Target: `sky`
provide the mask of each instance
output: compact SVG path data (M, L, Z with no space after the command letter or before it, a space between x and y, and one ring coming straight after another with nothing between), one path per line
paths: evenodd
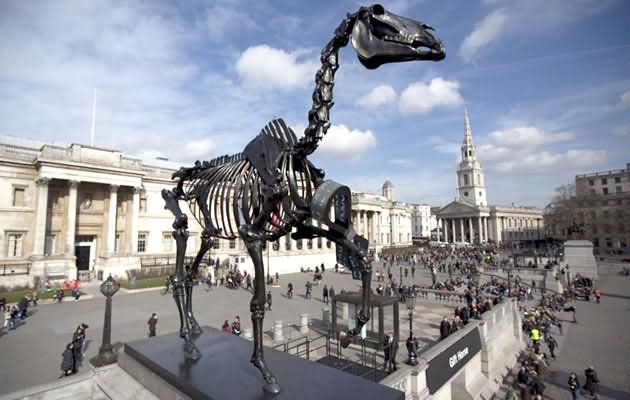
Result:
M573 180L576 174L623 168L630 160L630 6L629 0L440 0L394 0L381 3L388 11L430 24L448 49L445 61L387 64L374 71L361 67L351 46L342 49L334 89L331 129L311 159L327 172L327 178L349 185L353 190L380 193L384 180L393 181L396 200L444 206L456 196L456 168L464 132L464 109L469 109L474 143L485 174L489 204L543 207L552 198L554 188ZM145 159L145 163L160 156L182 164L238 152L273 118L282 117L300 136L305 127L321 51L346 13L356 11L363 4L353 1L223 0L115 1L111 0L41 1L2 0L0 10L0 135L33 139L61 145L90 142L93 96L96 92L95 146L114 149Z

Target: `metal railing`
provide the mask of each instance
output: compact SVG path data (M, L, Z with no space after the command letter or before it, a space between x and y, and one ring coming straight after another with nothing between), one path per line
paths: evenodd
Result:
M13 264L0 264L0 276L26 275L30 274L31 267L31 263L17 263Z

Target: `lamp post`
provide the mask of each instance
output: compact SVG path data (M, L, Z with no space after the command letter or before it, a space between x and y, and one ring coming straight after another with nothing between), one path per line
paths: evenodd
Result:
M97 355L89 361L95 366L98 367L114 363L117 361L117 354L113 352L113 347L111 343L111 314L112 296L119 290L120 286L119 284L111 275L101 284L100 289L101 293L106 297L104 322L102 338L102 344Z
M413 336L412 332L413 316L413 312L415 307L416 297L416 292L411 288L409 292L405 298L405 302L408 310L409 322L409 337L407 341L408 359L407 363L410 365L417 365L417 359L416 342Z

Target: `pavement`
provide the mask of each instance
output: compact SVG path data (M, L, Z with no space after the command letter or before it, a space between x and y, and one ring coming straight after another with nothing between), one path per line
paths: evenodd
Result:
M82 296L81 300L39 305L31 309L31 315L13 331L0 330L0 395L51 382L57 379L60 373L61 355L77 326L82 322L88 323L85 360L78 374L88 374L91 368L87 361L96 355L100 346L104 315L104 298L98 291L99 282L94 281L81 288L88 296ZM333 285L338 294L342 288L354 292L360 288L360 281L353 281L350 274L339 274L327 269L320 286L313 286L313 300L304 299L304 284L313 277L313 273L299 273L280 276L280 285L271 286L273 301L272 311L267 311L264 322L266 341L270 342L273 322L279 320L290 325L285 330L285 339L301 336L297 328L300 314L307 313L313 320L321 322L323 308L327 307L322 301L322 289L324 284ZM158 316L157 334L176 332L179 328L179 318L171 295L164 295L161 288L131 292L121 290L113 297L112 318L112 340L119 349L124 342L148 336L147 322L152 312L156 312ZM244 289L233 290L221 287L208 290L203 285L194 288L193 308L200 324L220 328L225 320L232 321L237 313L241 318L243 329L251 327L249 308L251 294ZM418 301L414 318L414 330L424 344L429 346L439 334L439 321L444 314L452 315L452 306L439 304L425 304ZM404 283L428 284L431 280L429 272L418 268L414 281L409 276ZM404 304L401 308L401 335L404 340L408 318ZM294 299L285 298L286 285L290 280L294 286Z
M581 384L585 383L584 370L591 364L597 372L600 380L599 400L630 400L630 278L618 275L619 265L601 263L599 267L599 279L598 284L603 293L601 303L581 301L574 302L578 324L564 323L570 326L555 360L551 362L548 373L544 382L546 386L545 398L557 400L571 398L567 385L568 375L575 371Z

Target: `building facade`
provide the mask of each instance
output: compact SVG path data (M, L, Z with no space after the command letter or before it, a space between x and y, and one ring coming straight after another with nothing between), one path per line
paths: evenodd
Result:
M595 254L630 254L630 163L626 163L626 169L610 170L578 175L575 178L575 191L574 196L554 202L547 207L546 217L549 226L548 235L557 239L563 240L571 238L588 240L592 242Z
M161 190L174 186L170 176L180 165L162 160L143 161L123 154L118 151L75 144L63 147L16 138L0 137L0 192L8 194L0 198L0 285L7 286L26 283L35 276L47 279L73 279L80 276L102 277L111 274L123 278L128 270L135 270L175 256L175 243L171 236L173 216L164 206ZM284 237L268 246L266 257L271 274L300 271L300 267L313 269L322 263L330 266L335 264L335 251L333 243L323 239L299 240ZM253 267L241 240L221 240L215 242L207 257L253 272ZM187 256L194 256L200 244L201 227L190 217Z
M412 237L415 241L419 241L427 239L431 239L435 232L437 225L437 221L435 215L432 211L432 206L425 204L411 204L412 222Z
M387 181L383 184L381 196L373 194L358 192L353 192L352 196L353 222L357 232L368 239L371 251L378 253L384 248L391 247L404 247L412 245L412 220L411 209L408 204L394 200L394 188L391 182Z
M483 171L477 159L476 149L473 140L469 115L466 110L464 121L464 138L462 143L460 156L461 160L457 168L457 196L455 200L441 208L436 213L439 241L452 242L481 243L491 241L496 242L538 240L544 238L544 227L542 210L532 207L505 207L488 205Z

